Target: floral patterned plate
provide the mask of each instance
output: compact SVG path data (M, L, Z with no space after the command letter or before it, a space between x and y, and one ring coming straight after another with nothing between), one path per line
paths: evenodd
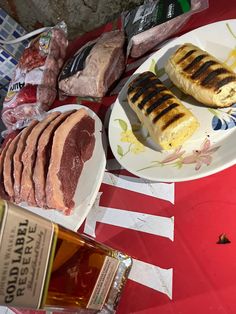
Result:
M207 51L226 63L234 70L236 70L236 20L228 20L207 25L190 32L172 41L155 53L139 67L137 71L132 75L121 91L115 103L111 113L109 124L109 137L110 145L114 155L122 166L135 175L154 181L173 182L190 180L203 177L220 171L236 163L236 104L229 108L219 109L215 109L204 107L190 96L184 94L175 87L170 81L164 70L164 65L168 58L177 48L181 44L188 42L192 43ZM130 81L134 79L137 74L148 70L154 72L182 101L187 108L191 110L200 122L200 127L188 141L183 146L171 151L162 151L152 142L147 131L140 123L135 114L129 107L127 100L127 87Z

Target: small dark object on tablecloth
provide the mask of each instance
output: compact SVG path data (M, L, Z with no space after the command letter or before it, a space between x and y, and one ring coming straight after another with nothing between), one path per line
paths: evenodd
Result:
M219 237L219 241L218 239L217 244L227 244L231 243L231 242L228 238L225 233L222 233Z

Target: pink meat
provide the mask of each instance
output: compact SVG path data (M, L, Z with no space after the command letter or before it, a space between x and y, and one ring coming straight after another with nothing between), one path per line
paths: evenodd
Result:
M45 67L48 71L49 70L53 71L55 76L57 76L59 73L61 65L59 66L58 60L55 59L52 55L48 55L45 65Z
M134 58L137 58L141 56L147 52L172 35L180 29L187 21L190 17L184 15L183 17L182 15L175 18L164 23L151 28L148 30L136 35L132 37L131 41L132 42L128 44L131 46L130 52L130 56Z
M14 190L14 194L15 202L18 203L20 202L20 191L22 174L23 166L22 159L22 155L25 148L26 142L27 139L33 128L37 125L38 121L35 120L31 122L29 126L22 131L17 146L15 153L13 157L13 174Z
M208 8L208 1L191 0L191 11L176 17L164 23L151 28L148 30L140 33L132 37L132 38L128 45L128 53L132 57L137 58L144 54L168 38L172 36L182 28L185 23L189 20L192 15Z
M20 200L26 202L30 205L36 205L35 197L34 192L33 171L35 163L37 144L40 137L45 128L50 124L50 122L54 120L60 113L56 112L52 112L44 119L35 126L29 135L26 142L26 146L22 155L22 159L23 167L21 184L20 195Z
M46 69L43 74L42 82L41 83L42 85L46 85L46 86L54 88L56 86L57 82L57 77L56 77L54 72L52 70L48 69Z
M38 85L37 90L37 97L38 101L42 104L42 108L45 110L48 110L53 101L55 100L56 96L56 89L54 88L49 87L45 85Z
M58 28L53 30L53 40L54 40L58 43L59 43L60 56L63 60L65 57L66 53L66 49L68 45L68 41L66 37L64 32L60 29L59 30Z
M6 155L4 161L3 170L4 184L5 190L9 196L10 200L14 201L14 181L13 172L14 172L13 168L14 166L13 161L13 157L16 151L17 147L21 134L20 132L11 142L6 152Z
M8 200L9 200L9 196L6 191L4 185L4 174L3 170L4 162L6 154L6 153L11 142L11 139L9 139L5 145L1 152L0 159L0 195L3 199Z
M59 68L61 68L63 66L64 60L61 58L57 60Z
M54 39L55 40L51 40L50 45L50 47L49 54L55 58L56 60L60 58L60 50L59 43Z
M124 34L120 31L114 31L112 32L106 33L101 36L91 50L88 56L87 56L84 69L80 72L78 72L69 77L59 81L59 88L66 94L84 97L88 96L93 97L103 97L109 88L121 75L125 67L125 61L123 48L124 42Z
M95 143L94 130L94 120L88 116L86 109L81 109L68 117L57 129L54 135L51 153L50 165L49 165L46 184L46 200L48 208L54 208L62 211L68 215L74 206L74 202L73 198L83 166L84 162L90 158L91 158Z
M47 126L44 130L38 142L37 149L37 155L33 174L33 178L35 191L35 198L36 202L39 207L46 207L46 194L45 189L47 173L48 168L50 159L52 144L53 137L55 131L59 126L73 111L69 111L60 115Z

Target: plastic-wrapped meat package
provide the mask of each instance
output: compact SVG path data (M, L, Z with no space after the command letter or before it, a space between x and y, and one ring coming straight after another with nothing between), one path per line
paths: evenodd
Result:
M59 89L63 94L83 97L100 98L104 96L110 87L122 74L125 68L125 60L124 45L125 41L124 32L116 30L102 34L99 38L87 43L76 52L75 55L66 62L59 76Z
M134 58L138 58L162 42L169 37L173 35L182 28L192 15L208 8L208 0L169 0L146 0L143 5L130 11L124 13L122 16L123 27L128 40L127 54Z
M63 21L54 27L47 30L31 41L29 47L25 49L15 69L13 77L9 87L8 92L4 101L2 113L2 118L3 122L7 128L7 134L15 129L19 129L29 124L32 119L39 118L48 110L55 99L57 94L57 78L64 61L66 50L68 44L66 26Z

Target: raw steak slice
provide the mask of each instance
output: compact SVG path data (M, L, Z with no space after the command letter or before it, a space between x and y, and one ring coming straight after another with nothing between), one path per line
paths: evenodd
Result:
M33 174L33 178L35 191L35 199L38 207L46 207L46 194L45 189L47 173L51 154L52 143L55 130L59 127L59 126L68 116L75 111L69 111L60 115L47 126L43 132L38 142L37 151L37 155Z
M13 157L13 172L14 192L14 199L16 203L20 203L20 194L21 182L23 166L22 159L22 155L25 148L26 142L27 139L32 130L38 123L38 121L34 120L33 120L28 127L25 128L21 133L20 137L15 153Z
M95 125L95 121L87 113L86 109L81 109L69 116L58 128L55 133L53 140L50 163L46 184L46 201L48 207L60 210L66 214L70 214L71 210L74 206L73 198L83 166L84 162L89 159L92 155L95 143L94 131Z
M14 201L14 190L13 165L13 157L17 147L21 134L20 132L11 142L6 152L6 155L4 161L3 168L3 172L4 184L5 190L9 196L10 200L13 201Z
M1 152L0 159L0 195L3 199L8 200L9 200L9 195L6 193L4 185L4 175L3 170L4 162L6 154L6 153L11 142L11 139L9 139L3 148Z
M26 202L30 205L36 205L34 194L33 174L33 170L35 165L35 161L38 141L41 135L44 130L60 113L56 112L52 112L44 119L37 124L33 129L27 139L25 149L22 155L23 168L22 175L20 195L20 201Z

